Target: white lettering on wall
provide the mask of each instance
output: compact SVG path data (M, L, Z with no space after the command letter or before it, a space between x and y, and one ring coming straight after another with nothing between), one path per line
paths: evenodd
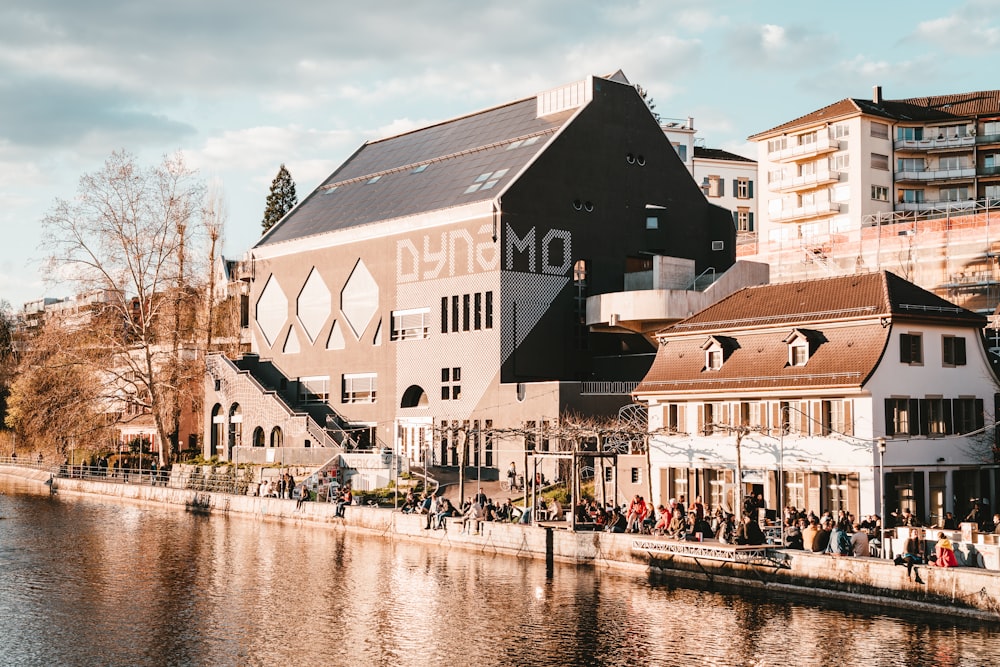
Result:
M572 265L571 232L567 230L551 229L546 232L541 241L541 273L555 275L565 275ZM536 265L536 228L530 228L523 238L519 238L508 224L506 228L506 242L505 246L506 256L505 266L507 270L514 270L515 253L527 253L527 271L533 273L538 272ZM555 257L560 258L557 263L552 263ZM554 247L556 243L560 244L557 252Z
M436 235L425 235L419 239L401 239L396 241L396 274L398 283L404 283L428 280L459 274L471 274L477 271L495 270L499 263L499 253L492 236L492 225L484 224L478 230L475 239L468 230L458 229Z

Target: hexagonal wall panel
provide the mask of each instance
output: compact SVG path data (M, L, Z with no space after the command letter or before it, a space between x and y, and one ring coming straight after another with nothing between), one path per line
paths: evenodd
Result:
M275 277L271 274L261 293L256 306L256 321L268 345L272 346L281 332L286 321L288 309L288 300Z
M298 318L311 342L315 341L331 312L331 294L318 271L314 268L310 273L297 299L296 310Z
M359 260L346 283L341 293L341 310L345 319L352 329L356 338L360 338L378 310L379 290L377 283L361 260Z

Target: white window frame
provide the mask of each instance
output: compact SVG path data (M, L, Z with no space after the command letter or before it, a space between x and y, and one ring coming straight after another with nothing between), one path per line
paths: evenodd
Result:
M298 402L305 404L327 403L329 399L329 376L308 376L308 377L298 377Z
M342 393L341 402L346 404L369 403L375 403L377 396L377 373L345 373L342 377Z
M404 340L425 339L429 337L430 314L430 307L400 310L391 312L391 326L390 341Z

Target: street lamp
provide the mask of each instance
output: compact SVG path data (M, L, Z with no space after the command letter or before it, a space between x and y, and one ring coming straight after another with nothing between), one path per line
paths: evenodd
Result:
M785 546L784 535L785 531L784 520L784 490L783 467L784 445L784 437L788 424L788 413L791 406L785 405L780 407L779 414L779 452L778 475L778 487L777 491L779 531L781 548Z
M876 439L879 455L879 482L878 486L880 495L880 542L883 558L888 558L888 552L885 535L885 494L884 483L885 479L884 474L884 456L886 449L886 440L883 436Z

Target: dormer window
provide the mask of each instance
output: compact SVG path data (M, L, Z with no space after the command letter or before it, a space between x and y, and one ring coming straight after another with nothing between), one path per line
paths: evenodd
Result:
M788 347L788 366L794 366L798 367L805 366L808 362L823 336L818 332L801 329L794 329L784 340Z
M705 353L705 371L717 371L721 369L732 349L736 347L734 340L719 336L712 336L701 346Z

